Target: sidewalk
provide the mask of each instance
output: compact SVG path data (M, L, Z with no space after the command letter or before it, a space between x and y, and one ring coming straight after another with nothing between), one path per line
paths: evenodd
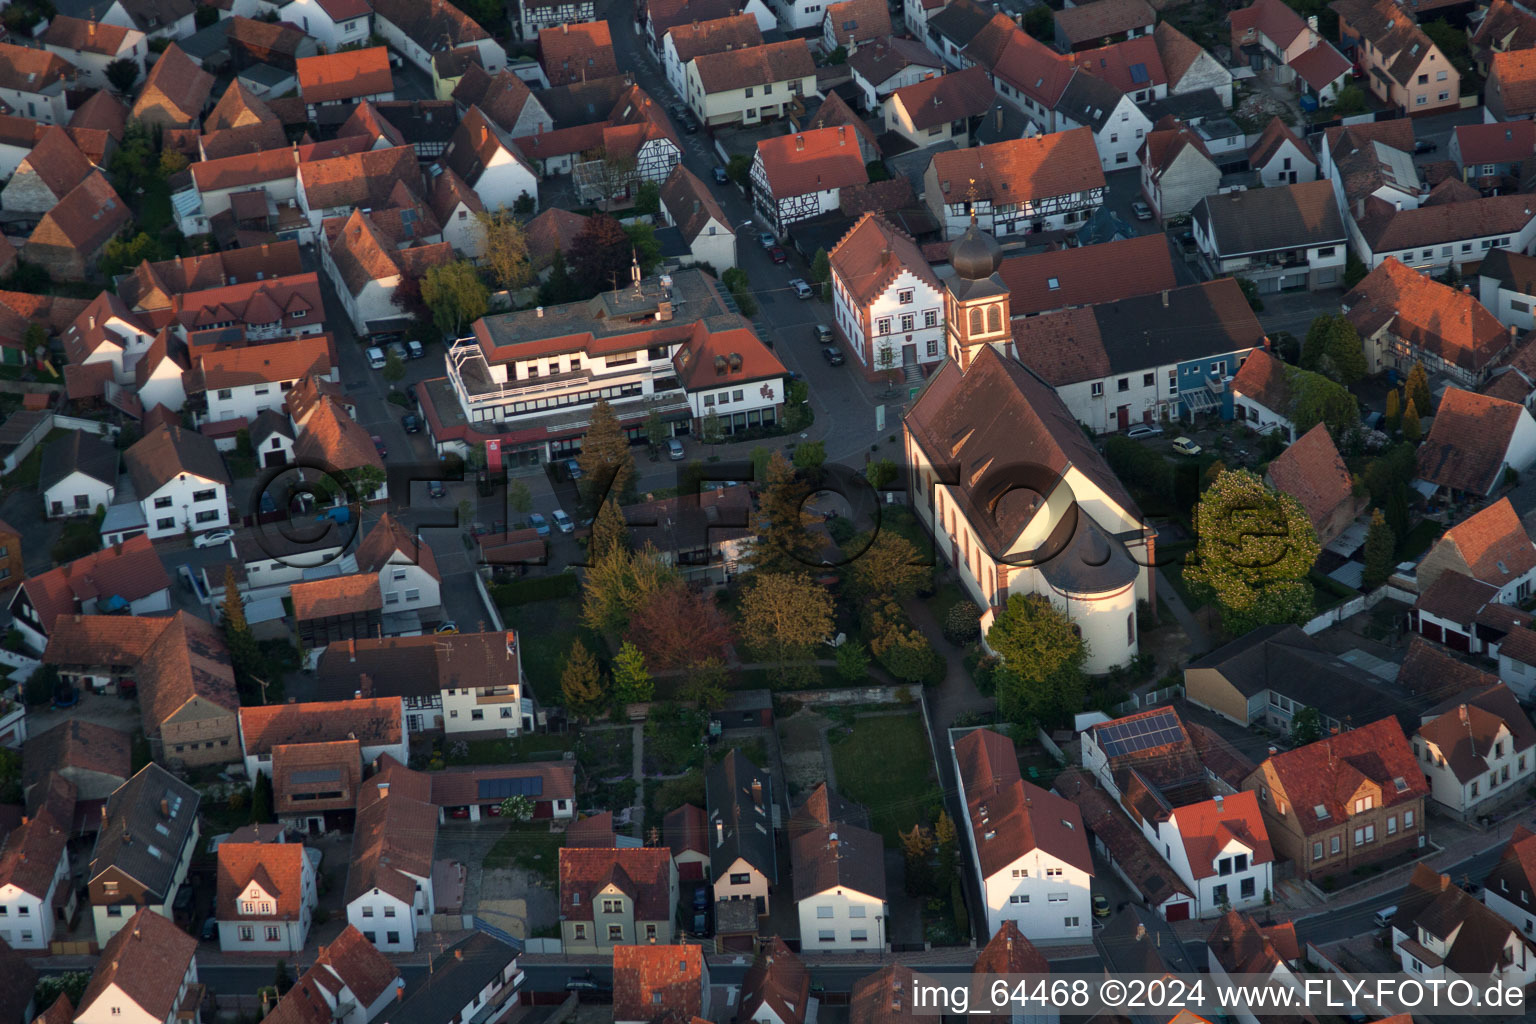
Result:
M1166 604L1188 636L1190 644L1189 652L1192 658L1208 653L1214 646L1213 640L1204 626L1184 602L1177 588L1173 585L1164 569L1157 570L1157 597Z

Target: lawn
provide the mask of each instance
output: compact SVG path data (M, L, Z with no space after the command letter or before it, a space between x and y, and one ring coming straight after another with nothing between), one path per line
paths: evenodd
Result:
M1184 564L1167 566L1166 576L1188 609L1192 612L1204 607L1209 603L1204 594L1197 591L1186 582L1183 577Z
M558 850L563 844L564 833L551 833L547 821L510 826L507 832L492 848L483 860L483 868L488 869L517 867L538 873L553 884L558 882Z
M532 733L513 738L506 738L452 741L446 744L444 761L452 765L496 765L520 762L561 759L565 752L574 748L577 741L577 733ZM455 751L462 742L464 752L461 756L455 756Z
M839 793L869 808L871 825L892 848L898 845L898 834L918 823L931 827L942 801L927 737L919 714L856 718L851 733L839 730L829 733Z
M1397 556L1400 562L1415 560L1430 548L1443 530L1443 524L1426 519L1415 525L1399 543Z
M580 626L580 601L571 598L512 606L502 606L501 611L507 628L517 630L522 647L522 666L539 701L547 706L564 704L560 688L560 677L573 642L581 635L593 653L600 658L606 657L606 647L594 636L588 635Z
M963 601L969 600L968 596L958 584L951 582L945 582L939 586L932 597L927 600L936 622L942 627L947 620L947 616L953 607Z
M5 477L4 486L7 491L24 488L35 489L39 479L42 451L53 441L70 432L61 428L54 428L38 444L18 465L15 471Z

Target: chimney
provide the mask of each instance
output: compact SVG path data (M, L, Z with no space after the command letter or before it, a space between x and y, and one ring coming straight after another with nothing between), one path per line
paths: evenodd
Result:
M1470 294L1471 288L1469 284L1464 284L1463 289L1464 293Z
M455 948L454 953L456 961L462 961L463 957L462 953L462 949Z
M541 318L544 316L544 307L539 305L536 309L536 317Z
M724 839L724 827L723 822L716 822L716 840L717 846L723 845Z
M387 782L379 782L377 785L380 797L387 797L389 793L390 784Z
M1223 811L1223 795L1219 794L1214 796L1214 803L1216 811L1219 813Z
M397 985L396 993L399 1000L403 1001L405 996L405 989L403 985Z
M1267 748L1268 756L1272 757L1276 755L1278 752L1277 748L1272 745Z
M1169 291L1165 288L1161 293L1161 297L1162 305L1165 309L1169 307Z
M803 135L795 135L796 151L804 151L804 140Z
M1146 927L1142 924L1138 923L1136 927L1135 937L1138 942L1144 939L1146 934Z
M170 806L168 798L162 798L160 801L160 813L162 817L169 819L171 815L170 812Z
M839 839L837 833L833 832L829 837L828 849L836 858L839 848Z
M846 144L846 126L840 125L838 127L839 145L842 146Z
M752 786L752 793L754 804L761 808L762 804L762 788L761 781L754 779ZM1463 704L1463 717L1465 717L1465 707Z
M1462 725L1469 725L1469 718L1467 705L1463 703L1459 705L1459 715Z
M995 106L994 116L995 130L1000 133L1003 129L1004 123L1004 109L1001 103Z

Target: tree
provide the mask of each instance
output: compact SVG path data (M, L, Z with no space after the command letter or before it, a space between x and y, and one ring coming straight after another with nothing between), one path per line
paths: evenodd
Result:
M739 153L731 156L726 165L727 175L734 184L743 189L748 187L753 157Z
M391 347L390 349L386 349L385 364L381 372L385 380L392 384L398 383L406 374L406 368L403 361Z
M513 480L508 487L508 505L516 513L524 515L531 511L533 500L531 491L526 482L519 480Z
M287 993L292 986L292 979L285 960L278 959L275 966L274 986L277 996L280 998Z
M550 265L550 274L539 289L539 300L541 304L549 306L558 305L578 300L593 292L583 291L570 276L564 253L556 249Z
M1401 417L1400 393L1394 388L1387 393L1385 405L1385 425L1389 433L1395 429Z
M648 544L638 552L617 549L609 552L587 569L584 582L582 620L585 625L600 632L617 634L625 631L633 616L679 579L677 571L665 562L653 546Z
M836 670L840 679L849 684L861 683L868 675L869 657L863 645L850 639L835 649Z
M1311 615L1313 591L1306 578L1320 550L1315 531L1305 511L1293 496L1269 489L1258 476L1244 469L1223 473L1202 496L1195 509L1196 559L1184 567L1184 580L1209 592L1223 612L1223 625L1230 634L1239 635L1265 624L1305 621Z
M1414 398L1410 397L1404 410L1402 426L1402 433L1404 440L1413 443L1418 442L1422 435L1422 425L1417 403Z
M824 301L828 298L831 278L831 272L829 256L825 248L818 248L811 265L811 274L812 282L818 286Z
M654 683L647 668L644 654L631 642L625 640L614 660L612 670L614 699L621 704L649 702L654 696Z
M50 1007L61 997L67 997L74 1006L78 1007L92 976L90 971L72 971L55 974L42 975L38 980L35 992L38 1007Z
M459 336L464 327L484 315L488 307L489 292L473 265L465 260L429 267L421 283L422 298L432 313L434 322L440 331Z
M578 463L582 471L587 500L602 499L610 495L621 495L627 492L634 478L635 466L629 440L607 400L600 400L593 406Z
M579 639L573 642L562 673L560 682L563 698L568 708L580 715L591 715L607 703L607 697L598 663L584 643Z
M592 530L588 544L588 559L593 560L601 559L614 551L628 551L630 542L628 529L623 515L619 508L616 500L609 498L599 509L593 523Z
M960 862L957 829L945 810L941 808L935 826L934 835L938 850L938 872L941 891L949 886L950 882L958 876Z
M809 532L803 508L810 491L794 472L781 453L774 452L768 463L766 480L759 492L759 513L750 562L755 572L780 573L801 571L808 565L814 564L815 545Z
M1320 713L1315 707L1306 706L1297 711L1292 719L1290 734L1294 746L1300 746L1312 743L1322 738L1323 731Z
M532 819L534 812L534 807L531 800L527 796L520 794L514 794L504 799L500 806L500 817L515 823L523 823Z
M111 87L117 92L124 95L130 95L139 78L141 70L139 63L131 58L120 58L110 62L105 68L105 75Z
M271 777L265 773L258 772L252 787L249 821L253 824L261 824L271 822L273 815L273 793Z
M217 23L220 18L220 11L218 7L212 4L204 3L198 3L194 9L194 26L198 29L206 28Z
M237 577L233 562L226 565L224 581L223 620L227 629L245 631L249 629L244 609L243 598L239 590Z
M510 291L516 291L531 283L534 276L529 257L526 235L523 227L511 213L503 207L494 212L478 212L476 216L483 230L485 241L483 264L498 287Z
M152 262L161 259L164 254L159 242L147 233L141 231L132 236L114 238L104 245L100 259L101 272L110 277L126 272L147 260Z
M1257 285L1250 279L1238 276L1234 278L1246 300L1254 312L1260 312L1264 311L1264 305L1259 295Z
M1346 254L1346 266L1343 283L1346 290L1352 289L1369 274L1369 270L1350 247Z
M884 458L874 460L867 465L864 474L866 479L875 490L882 490L896 481L900 474L896 463L889 459Z
M686 701L690 701L707 710L717 710L724 706L726 699L726 686L729 680L729 672L724 662L717 658L706 658L691 666L679 688L679 696Z
M643 430L647 445L654 449L665 443L670 436L667 425L663 420L659 409L653 404L648 410Z
M894 389L897 371L895 364L895 354L891 344L885 344L876 351L876 362L886 379L887 390Z
M754 573L755 579L742 598L740 609L742 637L765 660L778 663L778 678L786 681L793 677L792 661L808 659L819 644L832 634L834 626L833 603L828 592L804 573Z
M637 216L656 216L660 210L660 186L654 181L646 180L641 182L635 191L633 203L633 213Z
M710 658L723 659L734 637L730 624L708 594L691 589L682 580L676 580L631 617L627 639L643 653L648 664L660 671L684 669Z
M935 844L932 833L919 824L914 824L910 832L899 833L906 866L906 888L909 895L922 896L932 890L932 873L930 859Z
M612 217L600 213L592 216L572 243L568 262L574 278L600 291L622 287L629 281L629 270L632 260L630 240L622 225Z
M1348 116L1365 112L1367 108L1366 94L1360 86L1351 83L1339 90L1334 101L1334 113L1338 116Z
M168 179L186 168L190 162L186 156L178 150L166 149L161 152L158 164L160 175Z
M1364 377L1368 369L1358 332L1347 318L1338 314L1324 314L1314 319L1308 330L1302 349L1301 365L1305 369L1321 373L1347 387Z
M1396 538L1381 508L1373 511L1365 543L1363 583L1367 590L1373 590L1387 581L1393 570Z
M1433 415L1432 398L1429 387L1427 373L1422 363L1416 363L1409 373L1405 388L1407 398L1412 400L1417 409L1420 416Z
M867 544L855 544L851 550L858 552L851 565L852 576L856 589L867 595L887 595L901 601L914 596L931 571L923 562L915 546L907 539L891 530L880 530L871 541L866 537Z
M23 700L28 706L35 707L51 703L58 689L61 679L56 665L44 664L32 671L22 691Z
M1003 660L996 694L1000 712L1011 721L1049 722L1080 709L1084 687L1083 667L1088 655L1088 649L1069 617L1041 595L1012 594L987 633L986 643Z
M797 471L807 474L813 474L819 471L826 461L826 450L824 441L802 442L796 448L793 454L793 465Z
M1344 386L1322 374L1287 366L1285 372L1291 395L1290 417L1299 436L1319 423L1324 423L1335 436L1359 423L1359 409L1357 400Z

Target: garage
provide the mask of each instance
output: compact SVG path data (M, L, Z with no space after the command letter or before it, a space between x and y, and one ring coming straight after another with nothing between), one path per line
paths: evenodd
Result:
M1165 919L1169 922L1175 922L1189 920L1191 915L1191 904L1187 900L1169 904L1166 908Z

